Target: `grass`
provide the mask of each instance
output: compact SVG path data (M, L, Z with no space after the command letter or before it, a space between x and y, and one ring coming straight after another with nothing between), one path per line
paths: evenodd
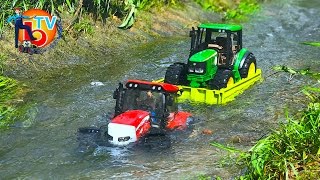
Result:
M313 46L320 47L320 42L310 41L306 42L302 42L301 44Z
M236 179L243 180L250 180L254 179L259 180L280 179L318 179L320 176L320 87L311 87L307 86L302 91L306 96L310 98L310 102L307 108L303 112L291 117L286 113L287 122L281 123L277 129L272 131L268 136L260 140L248 151L241 151L215 142L210 144L216 147L239 155L236 163L246 170L244 174ZM306 70L297 70L284 66L278 66L274 69L292 74L309 75L319 81L320 78L317 73L313 73Z
M45 10L53 14L67 14L72 18L70 22L66 25L67 29L71 29L75 23L81 24L80 20L81 20L83 15L88 16L92 18L96 21L97 20L104 22L110 17L117 16L125 21L129 18L128 15L132 8L131 8L134 4L135 9L140 10L148 10L148 9L174 5L179 4L180 0L94 0L90 1L84 0L12 0L3 0L0 9L0 34L2 34L5 29L6 25L6 20L9 16L14 14L13 7L21 7L23 11L33 8L37 8ZM131 16L135 16L132 13Z
M10 101L14 99L16 96L18 92L18 88L17 83L16 81L10 78L6 77L0 75L0 128L2 128L6 127L13 122L12 115L14 114L15 110L15 109L11 102Z
M320 159L319 160L320 150L320 129L319 131L320 123L320 102L309 103L308 108L300 118L288 118L288 122L285 124L281 124L279 128L272 133L266 138L261 140L246 153L242 154L242 160L248 168L246 174L239 179L290 179L301 178L307 174L313 176L320 175L318 171L320 167L319 165ZM318 170L313 169L314 166L318 166Z
M224 13L224 20L239 19L244 19L246 16L255 12L259 9L259 5L258 4L259 0L195 0L198 4L202 6L203 9L217 12Z

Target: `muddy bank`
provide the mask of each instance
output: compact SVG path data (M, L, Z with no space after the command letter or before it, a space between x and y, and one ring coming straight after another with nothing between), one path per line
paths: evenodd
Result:
M13 29L6 31L3 38L0 42L0 49L1 53L5 54L7 58L5 62L4 74L19 79L25 79L34 78L44 73L47 74L55 69L67 68L71 68L78 65L83 65L88 63L93 60L102 61L106 55L119 54L124 53L129 49L135 48L144 43L152 41L161 38L170 38L170 36L183 36L187 37L191 27L197 25L201 22L221 22L222 16L213 12L205 11L198 5L189 1L182 7L177 8L172 7L168 9L159 9L141 13L137 17L136 22L132 28L128 30L122 30L116 27L122 22L115 16L108 20L104 25L100 22L94 22L94 35L82 34L78 37L74 37L69 35L65 36L65 40L60 40L57 46L47 51L41 55L29 55L25 53L19 53L17 49L14 49L14 36ZM63 21L67 21L65 18Z

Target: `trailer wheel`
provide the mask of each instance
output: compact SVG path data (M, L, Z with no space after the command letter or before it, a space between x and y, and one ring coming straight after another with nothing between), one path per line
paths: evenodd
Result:
M211 81L209 81L208 85L210 89L214 89L218 90L222 88L225 88L233 84L234 84L234 80L232 71L228 69L218 69L215 76L214 77Z
M255 57L251 52L246 58L244 61L243 65L242 66L239 70L239 71L241 78L246 78L251 76L255 74L256 72L256 59Z
M164 82L167 83L178 85L186 85L187 83L187 65L183 63L175 63L171 65L167 68L167 70L165 76Z

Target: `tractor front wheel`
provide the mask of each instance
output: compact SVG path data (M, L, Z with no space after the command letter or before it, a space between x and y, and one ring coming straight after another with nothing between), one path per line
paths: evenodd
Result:
M30 47L27 48L27 53L31 55L34 53L34 50Z
M19 45L19 52L24 52L25 49L23 45Z
M232 71L228 69L218 69L215 76L214 77L211 81L209 81L208 85L210 89L213 89L218 90L222 88L225 88L233 84L234 84L234 80Z
M243 65L242 66L239 70L241 78L246 78L251 76L255 74L256 72L256 59L255 57L251 52L246 58L244 61Z
M167 83L178 85L183 85L187 84L187 65L183 63L175 63L171 65L167 68L167 70L165 76L164 82Z

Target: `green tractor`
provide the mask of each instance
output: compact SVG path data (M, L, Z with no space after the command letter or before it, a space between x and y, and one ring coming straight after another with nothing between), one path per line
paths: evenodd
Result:
M240 25L214 24L209 23L207 24L202 24L195 30L194 26L190 32L191 42L190 55L187 64L183 63L175 63L169 66L166 72L164 82L179 85L189 86L193 88L198 88L219 89L224 88L239 81L243 78L249 77L255 74L257 69L255 56L248 50L242 47L242 28Z

